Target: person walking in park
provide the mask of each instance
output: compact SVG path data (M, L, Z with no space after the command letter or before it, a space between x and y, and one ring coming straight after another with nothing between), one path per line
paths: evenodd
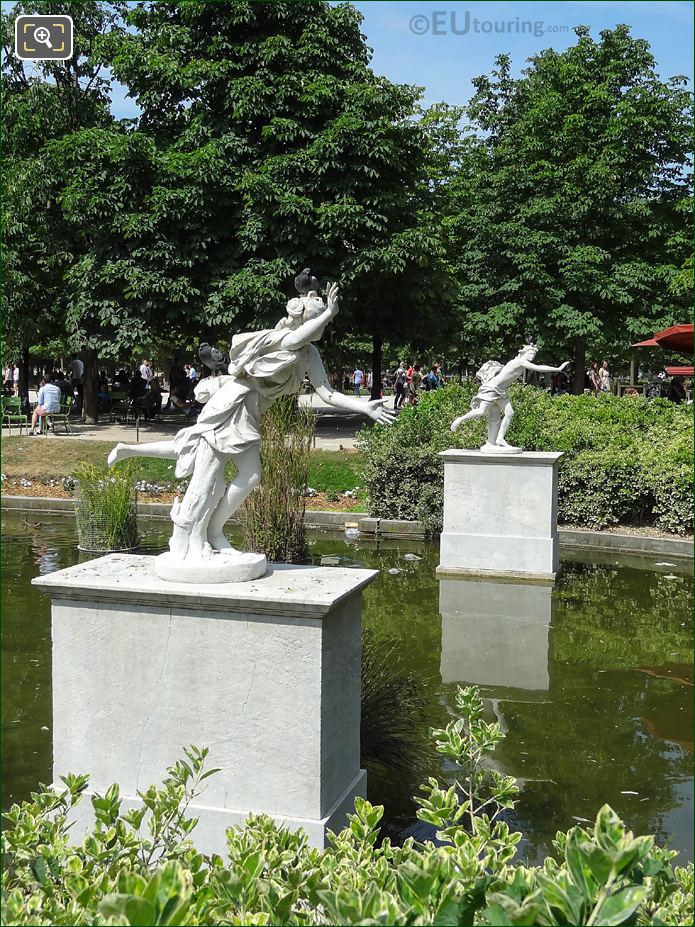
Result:
M356 397L360 399L361 391L361 386L364 379L364 373L358 366L353 373L352 380Z
M13 394L15 397L19 396L20 374L20 369L18 363L12 363L12 378Z
M423 378L421 372L421 364L415 364L412 370L412 374L409 381L408 390L408 404L412 406L416 406L418 402L418 394L422 384Z
M686 401L687 395L683 376L677 375L672 378L669 388L668 399L673 403L680 404Z
M595 360L587 372L590 390L596 395L600 392L601 386L598 364Z
M38 396L38 402L32 414L30 435L40 434L40 430L36 431L39 418L44 418L48 415L60 412L62 397L61 389L55 384L53 373L42 378Z
M426 378L427 388L430 390L435 390L440 387L440 382L438 373L438 369L436 365L433 365L431 369Z
M406 396L407 380L407 374L404 363L401 363L395 372L394 377L394 410L398 409L402 406Z
M600 391L604 393L610 393L611 387L611 382L608 364L608 360L604 360L599 371L599 377Z

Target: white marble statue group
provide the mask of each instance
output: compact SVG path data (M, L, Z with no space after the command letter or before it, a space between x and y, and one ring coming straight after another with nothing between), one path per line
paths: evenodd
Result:
M191 479L182 500L175 499L171 514L174 525L168 552L155 558L155 571L160 578L174 581L212 583L253 580L265 574L267 567L265 555L236 551L225 537L224 526L261 479L260 416L279 396L297 393L306 373L318 396L332 406L365 414L376 423L389 424L395 419L382 398L365 403L333 390L314 342L320 339L327 325L338 313L338 285L328 284L326 302L319 296L317 279L306 268L295 280L298 296L287 301L287 315L273 329L235 335L230 346L228 373L204 378L195 389L196 399L204 405L195 424L178 431L173 440L136 444L118 444L107 458L110 465L134 455L176 460L175 477ZM563 369L532 364L537 348L528 344L505 366L490 360L477 374L482 383L469 413L456 419L450 428L455 431L463 421L488 416L488 441L480 450L486 453L512 453L521 451L506 444L505 437L513 412L506 390L526 370L549 372ZM225 466L231 459L238 473L230 483L225 483Z

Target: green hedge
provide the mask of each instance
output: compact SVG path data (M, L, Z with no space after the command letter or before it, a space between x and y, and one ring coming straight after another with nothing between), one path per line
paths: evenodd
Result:
M646 400L641 397L587 396L551 396L542 390L518 385L509 392L516 412L508 436L510 442L535 451L564 451L559 467L559 519L562 523L599 529L615 525L650 525L679 535L692 532L693 407L677 406L665 400ZM477 448L485 441L485 421L465 423L454 435L450 430L450 421L467 410L477 385L470 383L424 394L417 408L406 408L392 427L377 427L364 432L360 442L366 456L365 479L372 517L420 520L432 534L442 529L443 467L437 452L450 448Z

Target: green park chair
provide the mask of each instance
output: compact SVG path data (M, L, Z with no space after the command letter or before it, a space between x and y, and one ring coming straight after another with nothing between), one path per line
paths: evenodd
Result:
M7 425L11 436L12 432L12 425L18 425L20 437L21 435L23 426L26 426L28 433L29 425L29 418L22 410L21 401L21 397L3 397L1 401L2 403L2 426Z
M46 416L46 426L43 433L47 435L49 425L55 431L55 427L56 423L61 423L64 425L66 434L72 434L69 418L74 400L73 396L66 396L61 404L60 411L56 413L52 413Z
M119 415L126 419L128 411L128 394L124 391L112 391L110 395L111 400L110 415L110 424L116 421Z

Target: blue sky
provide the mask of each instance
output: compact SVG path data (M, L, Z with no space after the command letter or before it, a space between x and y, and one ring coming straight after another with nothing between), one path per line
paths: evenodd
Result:
M693 4L687 0L669 0L665 2L602 0L569 0L565 2L496 2L452 2L445 0L389 0L385 2L368 2L355 3L364 16L363 31L373 52L372 69L399 83L413 83L424 87L426 104L442 100L455 104L464 104L472 94L471 79L490 71L497 54L511 54L514 74L519 73L528 57L549 46L561 51L577 41L571 27L587 24L596 38L602 29L622 23L631 26L633 36L647 39L657 62L657 68L662 78L680 74L693 78ZM512 30L495 34L494 26L513 22ZM453 34L451 24L459 33L466 29L466 10L470 16L467 34ZM543 31L543 35L533 35L525 22L531 24L534 31ZM479 19L478 32L474 31L474 18ZM424 34L416 34L410 28L414 29L427 30ZM437 10L441 14L433 21L432 17Z
M450 0L364 0L355 4L364 15L363 30L373 51L372 65L375 71L399 83L412 83L424 87L424 101L426 105L442 100L454 104L464 104L472 94L471 79L489 72L497 55L504 52L511 54L514 74L518 74L529 57L547 46L562 50L577 40L571 27L581 24L589 26L597 38L600 30L624 23L630 25L634 36L649 40L661 77L685 74L693 84L693 44L694 8L691 0L628 0L572 0L557 2L488 0L484 2L454 2ZM137 115L137 106L125 98L123 88L114 88L113 113L118 117ZM501 34L495 31L495 24L512 22L512 28ZM470 26L466 35L452 32L451 26L460 33L466 29L466 12Z

